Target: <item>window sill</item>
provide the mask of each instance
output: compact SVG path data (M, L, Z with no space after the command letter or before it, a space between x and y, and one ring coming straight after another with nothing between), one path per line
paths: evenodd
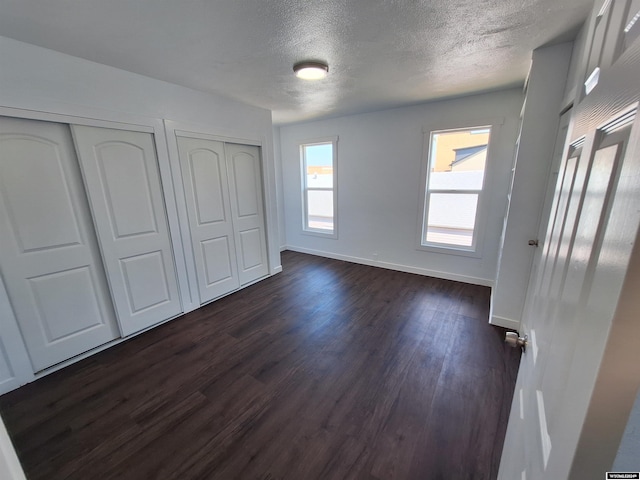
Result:
M481 258L482 255L477 246L473 250L462 247L457 247L453 245L425 245L421 244L416 247L417 250L422 251L434 253L444 254L477 258Z
M306 235L324 238L333 239L337 239L338 237L337 232L334 231L329 233L330 232L326 232L319 230L310 230L302 229L301 234Z

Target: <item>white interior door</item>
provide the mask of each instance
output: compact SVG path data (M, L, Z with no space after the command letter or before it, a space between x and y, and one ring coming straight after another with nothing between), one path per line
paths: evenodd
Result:
M239 285L228 182L227 167L223 142L199 138L178 136L177 139L183 183L185 191L189 222L201 304L207 302L236 289Z
M499 474L499 479L564 479L568 477L597 371L584 376L575 384L577 377L571 373L583 365L594 363L596 352L577 342L586 335L596 339L607 335L611 317L603 315L592 322L584 321L589 317L588 300L593 294L593 280L601 248L630 249L631 245L608 245L603 243L610 207L614 198L618 172L622 163L633 117L627 116L623 122L614 122L589 136L583 145L576 144L570 148L561 168L542 254L537 265L537 277L530 287L523 319L522 332L529 334L529 345L522 357ZM598 292L609 310L614 312L619 292ZM566 388L572 382L572 388Z
M181 313L181 308L156 155L152 134L146 133L73 125L72 130L85 182L121 330L125 336Z
M266 244L260 152L259 147L227 143L225 147L229 178L229 184L236 250L238 254L238 265L240 284L244 285L260 278L268 274L268 266Z
M0 117L0 268L9 296L35 371L43 369L117 338L119 334L79 169L68 125Z

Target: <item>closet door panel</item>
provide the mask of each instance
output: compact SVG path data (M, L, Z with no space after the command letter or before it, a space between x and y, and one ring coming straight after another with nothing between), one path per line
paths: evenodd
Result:
M261 206L260 171L257 162L259 160L257 148L246 147L242 150L237 148L234 144L229 144L227 148L229 149L233 171L235 191L235 198L237 206L237 214L238 218L254 218L260 214Z
M74 125L72 130L85 181L121 330L125 336L181 313L181 308L156 155L152 135L147 133Z
M95 294L95 288L88 265L61 272L57 272L34 277L29 279L30 289L42 323L48 342L52 343L68 337L101 324L101 317L99 304Z
M214 285L219 285L226 280L234 278L237 279L237 275L232 265L232 255L233 247L230 243L228 237L224 236L223 237L215 238L209 240L201 241L203 263L205 270L205 286L210 287ZM229 288L233 289L238 286L237 281L230 282ZM226 288L225 291L220 293L226 293Z
M104 200L108 212L113 237L117 239L150 233L154 234L158 233L151 193L152 188L149 184L150 180L146 165L146 152L137 145L117 142L106 142L95 147L95 155L100 184L104 193Z
M129 311L135 315L156 306L165 304L170 301L171 297L169 282L166 273L166 262L163 256L163 251L144 253L126 258L120 259L122 277L126 284L126 290L128 294Z
M262 246L261 231L258 227L253 229L248 229L240 232L240 242L242 255L241 262L241 267L245 272L257 267L260 267L264 262L264 258L262 254Z
M252 282L268 274L268 268L263 200L260 152L259 147L234 144L225 144L227 162L229 173L229 183L235 242L238 251L239 277L242 285Z
M68 127L60 124L0 117L0 268L12 306L35 371L41 370L117 338L119 334L79 169Z
M204 303L236 289L239 285L231 210L229 199L228 176L223 143L207 139L177 136L177 140L183 183L185 191L189 224L197 276L200 301Z

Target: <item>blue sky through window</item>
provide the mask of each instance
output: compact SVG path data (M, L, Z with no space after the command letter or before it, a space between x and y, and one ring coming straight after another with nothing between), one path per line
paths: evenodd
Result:
M306 159L307 167L318 166L331 166L333 162L332 155L332 143L327 144L315 145L306 146Z

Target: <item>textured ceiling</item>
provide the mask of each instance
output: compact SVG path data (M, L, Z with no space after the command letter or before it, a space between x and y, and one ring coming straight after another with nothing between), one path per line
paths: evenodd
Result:
M361 112L518 85L525 80L533 48L570 37L587 16L593 0L180 0L0 0L0 35L202 91L216 93L273 111L274 123L280 124ZM312 83L295 78L291 65L307 58L328 61L331 70L327 79Z

